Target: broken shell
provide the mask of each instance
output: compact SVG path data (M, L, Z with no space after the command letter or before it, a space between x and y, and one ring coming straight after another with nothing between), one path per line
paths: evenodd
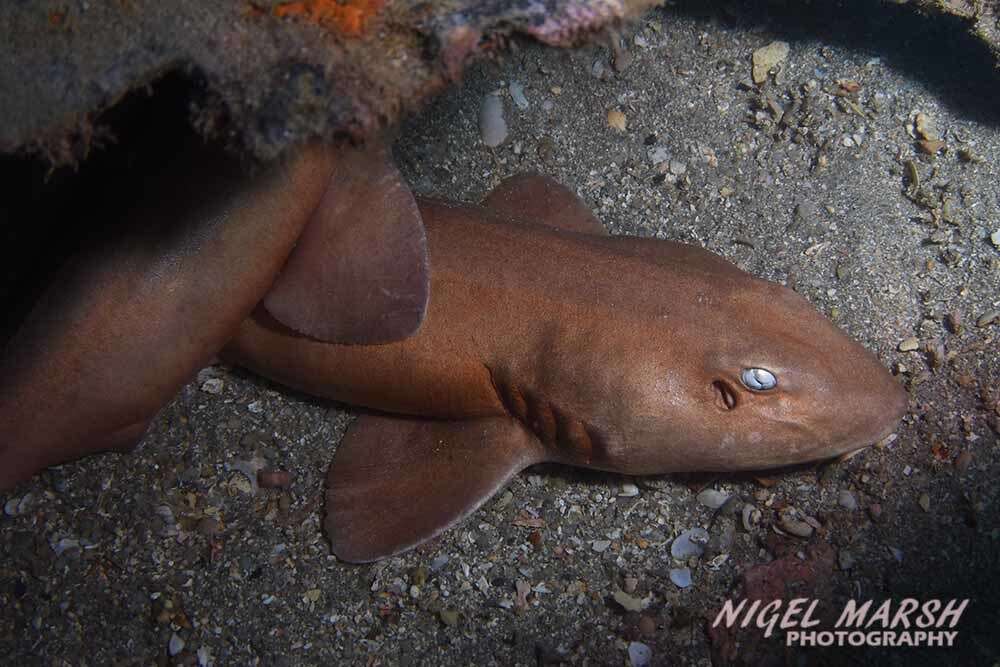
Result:
M530 105L525 95L523 85L518 82L514 81L508 85L509 92L516 106L522 110L527 110Z
M258 472L258 485L262 488L287 488L291 485L292 479L292 473L283 470L265 469Z
M982 328L994 323L995 322L1000 321L1000 310L994 310L986 313L979 317L976 323L978 327Z
M849 511L853 511L857 509L858 505L856 498L848 489L842 489L839 493L838 500L838 504Z
M708 532L704 528L696 527L683 532L674 540L671 546L671 553L672 557L678 560L687 560L688 558L701 556L704 551L704 545L708 542L709 538Z
M754 51L752 55L752 76L754 83L759 85L764 83L767 79L768 74L772 68L783 62L787 57L789 53L789 43L781 41L775 41Z
M802 538L810 538L815 528L808 521L799 519L799 513L794 507L789 507L782 511L779 519L778 528L791 535Z
M646 667L651 663L652 651L650 647L640 642L632 641L628 647L628 653L629 663L634 667Z
M917 145L920 151L928 155L935 155L946 147L946 142L939 140L920 139L922 140L918 140Z
M706 489L697 494L697 501L702 505L711 509L717 509L724 505L729 498L729 495L714 489Z
M917 112L913 120L913 128L916 136L923 140L934 141L939 140L939 136L936 131L934 124L930 117L926 114L922 112Z
M749 532L756 526L758 525L761 519L761 511L751 504L747 504L743 506L742 515L742 524L745 530Z
M670 570L669 575L672 582L679 588L686 588L692 585L692 580L691 573L689 568L676 568Z
M627 121L624 113L617 109L613 109L607 112L607 123L611 128L620 132L624 132L627 127Z

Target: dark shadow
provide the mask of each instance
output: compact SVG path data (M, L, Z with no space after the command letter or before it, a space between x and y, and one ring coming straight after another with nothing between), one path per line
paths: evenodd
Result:
M765 29L768 37L793 42L819 41L848 48L881 59L885 65L924 85L959 116L995 126L1000 125L1000 70L996 70L996 60L987 45L969 33L969 24L956 16L939 14L929 16L918 13L912 4L898 4L873 0L836 0L816 2L783 0L751 0L730 3L681 0L663 12L715 22L727 28Z
M84 244L97 243L115 233L117 225L125 224L127 212L136 206L148 184L147 180L183 145L202 141L191 127L190 105L205 89L195 78L177 73L167 75L149 87L133 93L96 119L88 157L81 164L53 169L42 156L0 156L0 180L4 185L4 197L0 198L0 301L6 310L0 321L0 344L6 341L57 271L74 252Z

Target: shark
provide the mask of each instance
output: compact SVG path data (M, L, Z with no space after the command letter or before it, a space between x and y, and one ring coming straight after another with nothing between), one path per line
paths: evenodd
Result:
M219 354L222 359L296 390L365 408L336 447L328 473L324 527L336 555L347 562L368 562L398 554L440 534L474 511L526 467L548 462L635 475L693 471L761 470L826 459L861 449L889 435L907 409L907 392L871 352L847 335L792 289L751 276L720 256L698 247L659 239L612 236L574 192L544 175L523 174L505 180L478 204L415 198L427 241L430 291L419 327L407 336L383 336L392 319L356 318L359 345L322 339L344 308L324 308L322 276L333 258L316 243L295 272L278 278L289 283L277 308L266 298L239 326ZM342 215L364 221L384 208L381 196L395 196L392 188L369 187L361 205ZM377 183L360 171L355 178ZM378 173L377 159L365 164Z

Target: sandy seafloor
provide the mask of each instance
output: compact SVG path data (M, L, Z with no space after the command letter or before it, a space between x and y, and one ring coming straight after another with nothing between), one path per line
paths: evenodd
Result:
M474 67L463 82L403 126L394 153L415 192L475 201L506 176L528 169L550 174L577 191L613 233L668 238L703 245L753 273L791 285L894 368L911 392L910 410L892 440L841 463L808 467L758 481L749 476L675 476L635 479L548 466L527 471L461 525L421 549L371 565L349 566L333 558L320 529L325 470L353 414L337 405L297 394L225 366L207 369L164 410L135 454L100 456L46 472L1 498L10 511L0 516L0 658L4 664L468 664L628 664L631 659L657 665L710 664L714 652L706 624L724 600L739 593L743 573L784 553L812 567L811 581L791 586L793 595L821 599L820 612L836 615L845 600L971 598L953 649L794 650L754 629L715 651L753 664L996 664L1000 657L998 614L1000 322L977 326L977 318L1000 308L1000 252L988 238L1000 228L1000 113L987 92L1000 86L985 53L889 9L867 16L825 17L814 26L730 10L704 15L681 9L658 10L624 34L631 63L616 73L602 45L564 52L518 42L502 60ZM476 115L484 93L501 90L510 137L493 151L481 143ZM233 467L256 456L295 475L290 490L257 492ZM779 72L760 88L751 84L750 53L777 38L789 41L791 51ZM670 542L683 531L701 525L714 538L710 553L682 564L673 562ZM947 148L935 157L921 154L906 125L919 110L932 121ZM815 526L809 539L780 536L775 529L790 505ZM703 487L736 497L737 520L706 507L695 497ZM678 589L668 571L687 565L693 584ZM614 108L625 114L626 131L609 128L606 113ZM530 106L519 109L507 90L519 82ZM743 503L760 510L760 522L742 526ZM897 350L911 336L919 341L917 351ZM636 284L636 290L671 290L670 285ZM914 167L922 190L907 192Z

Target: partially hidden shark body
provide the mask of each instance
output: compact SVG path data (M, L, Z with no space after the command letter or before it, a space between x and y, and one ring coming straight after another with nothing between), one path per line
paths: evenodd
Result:
M140 440L150 420L200 368L208 363L262 299L283 321L321 340L370 343L405 338L418 328L425 312L429 282L424 232L415 201L380 145L364 150L316 144L253 174L219 148L182 146L160 174L149 174L147 192L122 194L139 202L117 233L81 250L56 276L10 339L0 343L0 489L6 489L48 466L100 451L129 449ZM345 218L344 211L364 206L370 219ZM315 271L315 253L338 259Z
M874 356L844 334L791 289L752 277L718 256L692 246L659 240L609 236L581 200L546 177L527 175L506 180L478 206L423 199L418 202L428 241L430 293L425 319L413 336L377 345L336 345L296 331L296 299L290 297L284 325L264 306L243 322L221 357L298 390L381 411L359 417L338 447L329 470L325 527L338 557L363 563L395 554L429 539L472 512L524 467L547 461L631 474L762 469L828 458L864 447L889 434L906 408L907 394ZM323 255L316 254L314 270L322 271ZM296 294L309 295L307 280Z

